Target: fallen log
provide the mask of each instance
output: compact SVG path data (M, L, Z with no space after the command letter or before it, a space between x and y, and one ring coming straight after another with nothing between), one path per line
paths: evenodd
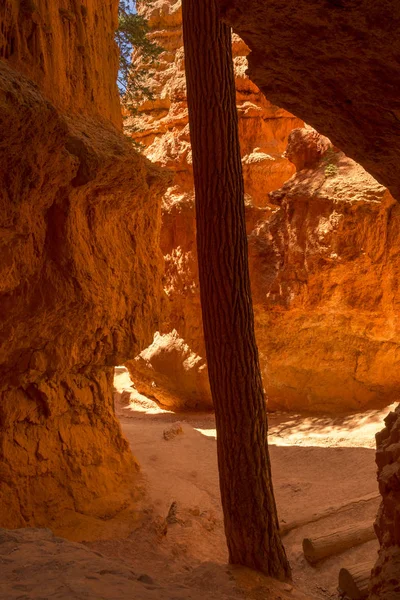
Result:
M350 502L344 503L335 507L331 507L320 513L315 513L311 515L308 515L298 520L292 521L288 523L280 522L280 533L282 537L286 535L291 531L306 525L352 509L361 504L382 498L378 492L373 492Z
M370 523L363 523L358 525L354 525L334 531L327 535L311 538L307 538L303 539L303 548L304 556L310 564L314 564L321 560L330 556L340 554L346 550L355 546L362 544L375 538L374 526Z
M368 595L368 587L373 565L372 561L358 564L350 568L342 568L339 573L339 585L340 591L344 592L349 599L350 600L364 600Z

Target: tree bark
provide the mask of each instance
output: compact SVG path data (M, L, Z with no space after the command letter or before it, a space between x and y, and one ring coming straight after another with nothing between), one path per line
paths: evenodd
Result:
M268 575L282 579L290 577L290 569L280 537L267 442L267 415L255 336L248 263L244 205L244 193L237 120L230 29L218 20L215 0L183 0L183 27L189 116L196 198L197 241L202 314L210 383L216 415L218 462L224 522L230 562L259 570Z
M293 530L304 526L305 525L311 524L338 514L351 510L360 505L363 505L371 501L376 501L376 508L378 511L380 495L381 494L373 492L363 496L355 500L347 501L336 506L327 509L321 512L307 515L297 520L281 524L280 529L280 534L282 538Z
M365 543L376 538L374 527L372 523L364 523L356 525L351 525L332 532L326 535L310 538L303 539L303 552L306 559L310 564L315 564L319 561L330 556L340 554L346 550Z
M371 577L371 572L374 565L373 562L368 562L359 564L347 569L346 568L342 568L339 573L339 587L346 595L350 600L361 600L367 598L369 590L369 584Z

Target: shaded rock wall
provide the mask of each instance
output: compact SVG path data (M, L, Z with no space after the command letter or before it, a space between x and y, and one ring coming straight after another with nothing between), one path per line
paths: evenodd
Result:
M249 76L269 100L299 116L329 138L391 191L395 199L400 199L400 186L397 167L400 159L400 100L398 92L400 85L400 41L397 34L400 22L400 5L392 0L383 0L378 3L368 0L299 0L291 0L283 4L278 0L248 0L217 0L223 18L244 40L252 51L249 57Z
M113 37L118 1L58 2L7 2L0 8L0 272L0 526L48 525L75 538L82 534L88 539L98 517L100 523L131 505L132 487L130 479L137 467L123 438L113 412L111 367L136 354L150 342L160 314L162 258L159 251L160 199L166 183L165 176L135 153L115 125L120 123L119 102L115 84L118 61Z
M118 49L114 42L114 32L117 25L117 9L118 3L114 1L101 3L96 0L57 0L53 2L45 2L41 0L4 0L0 7L0 58L6 60L11 67L22 73L37 83L47 99L57 107L69 112L83 111L85 115L100 115L120 126L122 121L117 88L114 82L118 59Z
M400 406L393 412L389 413L385 420L386 427L376 436L377 446L376 460L378 468L378 480L380 493L382 494L383 500L378 513L375 528L381 547L378 560L373 570L370 588L370 600L396 600L400 595Z
M126 120L128 127L133 125L136 130L133 134L135 140L143 144L145 155L152 161L169 169L175 173L174 181L163 197L162 212L161 247L166 266L164 288L169 298L169 317L161 326L163 351L154 343L141 358L128 364L137 388L143 393L153 395L163 406L196 407L213 405L204 370L204 348L198 280L195 233L194 185L192 171L183 51L181 0L156 0L149 5L142 7L142 11L149 20L151 38L164 48L158 64L148 76L146 84L154 93L154 101L144 101L139 108L139 114L133 119ZM282 185L294 172L294 166L283 156L289 132L303 122L268 102L246 75L248 49L238 36L234 36L233 49L242 160L246 194L247 227L250 233L261 211L268 203L268 192ZM166 381L166 372L169 368L171 377Z

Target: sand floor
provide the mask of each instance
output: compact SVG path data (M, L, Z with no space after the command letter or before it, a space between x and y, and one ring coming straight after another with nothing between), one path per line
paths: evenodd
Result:
M216 587L214 568L226 565L227 553L224 535L218 483L215 422L213 414L195 413L177 414L162 410L153 402L133 390L126 370L118 367L116 375L116 408L125 434L139 462L146 493L142 508L145 515L143 525L126 539L89 543L90 547L108 556L113 556L156 579L168 583L184 582L188 585L210 591ZM333 418L324 416L305 416L280 413L270 414L269 440L275 492L281 525L289 529L297 524L283 539L293 572L293 585L310 599L336 599L339 568L370 560L374 562L379 544L374 540L323 561L316 566L310 566L304 558L302 550L302 538L328 534L335 529L366 522L373 522L379 503L374 459L375 433L382 428L383 419L392 407L379 411L373 411ZM332 513L320 519L321 513ZM174 435L176 428L182 432Z
M310 567L302 552L302 538L329 534L336 529L363 523L372 524L379 504L374 457L374 433L382 428L383 419L391 408L332 418L318 415L271 414L269 438L275 492L284 544L293 570L293 583L278 583L250 570L227 565L227 552L223 528L216 460L216 436L214 416L210 414L176 414L161 410L156 404L133 389L126 369L119 367L116 371L115 407L125 434L141 466L135 484L136 504L109 521L97 520L88 537L77 521L71 521L69 529L58 534L84 543L77 543L56 537L47 529L0 530L0 600L215 600L317 600L338 598L337 585L339 568L375 560L378 544L373 540Z

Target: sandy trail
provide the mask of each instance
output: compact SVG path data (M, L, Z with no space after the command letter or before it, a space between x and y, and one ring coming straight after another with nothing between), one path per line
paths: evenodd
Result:
M227 554L220 501L216 457L215 421L212 414L176 414L162 410L153 402L134 391L125 368L118 368L116 378L116 410L127 438L141 465L141 470L134 487L137 503L109 520L99 519L89 537L72 523L67 539L95 540L77 543L56 537L47 529L0 530L0 600L15 600L189 600L274 600L337 600L337 580L340 567L375 560L378 543L374 540L311 567L304 559L301 543L304 537L326 534L337 528L363 522L373 522L379 504L374 461L374 433L382 428L382 421L390 409L334 418L285 414L270 414L270 446L274 485L282 531L293 523L297 524L283 539L293 572L293 585L276 582L250 570L227 565ZM330 516L314 520L327 510ZM101 532L102 542L96 534Z
M165 583L180 583L208 592L223 584L218 577L227 560L227 555L220 502L216 458L215 423L213 414L176 414L161 410L155 403L132 390L128 374L124 369L118 369L116 379L116 407L125 434L141 466L147 492L143 505L145 518L142 526L127 539L93 543L89 546L109 556L117 556L123 561ZM375 559L378 545L375 540L324 561L312 568L304 559L301 544L305 536L326 534L336 528L365 521L373 522L379 504L374 457L374 433L381 429L383 420L391 407L383 410L335 418L281 414L270 414L270 446L274 485L280 520L283 525L299 519L310 519L324 511L353 502L348 508L318 521L295 529L283 538L292 567L294 585L310 598L328 599L337 598L337 578L340 567ZM178 421L183 431L173 436L174 425ZM171 439L164 439L164 431L173 433ZM367 495L373 497L367 501L355 502ZM172 505L174 515L166 520Z

